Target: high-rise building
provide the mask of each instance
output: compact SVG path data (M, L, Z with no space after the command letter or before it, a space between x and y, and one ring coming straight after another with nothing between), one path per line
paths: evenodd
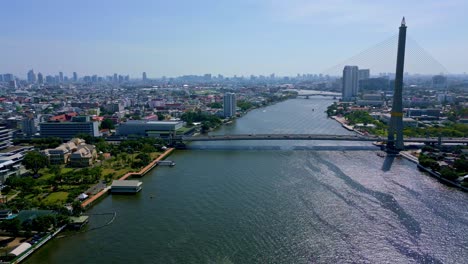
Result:
M224 117L230 117L235 116L236 112L236 98L235 93L225 93L224 98Z
M342 96L343 100L349 100L354 98L357 97L359 89L359 71L358 66L345 66L343 70L343 77L342 79L343 83L342 88Z
M114 73L113 78L113 82L118 82L118 77L117 73Z
M31 83L36 83L36 76L33 70L31 69L32 70L28 71L27 76L28 82Z
M78 81L78 77L76 72L73 72L73 82L77 82Z
M13 74L4 74L3 77L3 81L8 83L9 82L14 80L14 78Z
M15 88L17 88L17 84L16 79L12 79L14 80L9 81L9 88L17 89Z
M35 118L32 116L27 116L29 117L25 117L22 121L22 130L25 135L29 137L35 135L37 132L37 127Z
M62 83L63 83L64 79L64 77L63 72L59 72L59 82Z
M142 74L142 78L143 82L146 82L147 80L147 76L146 72L143 72Z
M46 83L48 84L52 84L56 82L55 78L52 76L51 75L47 75L45 79Z
M370 78L370 70L368 69L359 69L359 80L365 80Z
M0 82L3 82L3 74L0 74Z
M432 88L436 90L445 90L447 87L447 79L445 76L441 75L436 75L432 77Z
M39 72L37 75L37 79L39 84L44 84L44 78L42 74L42 73Z

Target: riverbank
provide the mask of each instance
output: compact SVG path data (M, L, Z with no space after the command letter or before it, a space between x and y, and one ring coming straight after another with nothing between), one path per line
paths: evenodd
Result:
M139 177L143 176L148 172L155 167L160 160L162 160L171 154L174 150L174 148L168 148L165 152L160 155L146 166L139 171L137 172L131 172L127 173L118 179L121 180L125 180L130 177ZM81 205L82 208L85 209L89 208L92 204L101 198L106 194L107 194L110 189L110 186L108 186L95 195L91 197L84 201Z
M460 188L462 190L466 192L468 192L468 188L463 186L457 182L446 179L441 176L440 173L436 172L429 168L427 168L419 164L418 163L417 167L422 170L426 172L431 176L437 179L442 182L454 187Z

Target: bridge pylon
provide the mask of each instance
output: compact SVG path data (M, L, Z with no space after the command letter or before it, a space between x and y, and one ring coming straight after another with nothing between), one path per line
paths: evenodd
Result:
M403 17L399 31L398 45L395 83L391 116L388 132L387 151L390 152L398 152L404 149L403 138L403 118L402 97L403 81L404 63L406 40L406 28L405 18Z

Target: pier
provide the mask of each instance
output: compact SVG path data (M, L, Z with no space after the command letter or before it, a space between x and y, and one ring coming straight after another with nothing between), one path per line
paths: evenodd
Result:
M174 148L169 148L157 158L138 172L130 172L119 178L119 180L125 180L130 177L134 176L136 177L140 177L144 175L153 168L162 160L172 153L174 150ZM99 199L104 195L108 193L111 188L110 185L95 195L84 201L81 205L81 207L85 209L92 205L95 201Z

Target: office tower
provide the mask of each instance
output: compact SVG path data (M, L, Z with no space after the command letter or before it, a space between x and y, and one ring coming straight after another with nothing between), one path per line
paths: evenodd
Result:
M235 93L226 93L224 96L224 117L230 117L235 116L236 112L236 100Z
M29 137L32 136L37 133L37 129L36 122L35 118L32 116L27 116L29 117L25 117L22 121L22 130L25 135Z
M143 82L146 82L147 80L147 76L146 72L143 72L142 74L142 78Z
M359 70L357 66L345 66L343 70L343 75L342 82L343 80L342 90L342 96L343 100L350 100L356 97L357 97L359 89L358 82L359 78L358 74Z
M113 78L113 82L117 82L118 81L118 77L117 73L114 73Z
M92 77L91 75L91 82L96 83L97 83L98 77L97 75L93 75Z
M0 82L3 82L3 74L0 74Z
M203 78L205 82L206 81L210 81L212 79L212 75L210 74L204 74Z
M365 80L370 78L370 70L368 69L359 69L359 80Z
M78 118L74 118L71 122L44 122L39 124L40 128L40 135L43 137L58 137L69 140L70 139L81 133L96 137L100 136L98 125L98 122L91 121L89 117L82 117Z
M47 84L51 84L55 83L55 78L53 76L49 75L47 75L45 79Z
M126 75L124 79L125 81L129 81L129 75Z
M9 82L9 88L11 88L16 89L17 87L17 83L15 79L14 79L10 81Z
M73 72L73 82L77 82L78 81L78 77L76 72Z
M59 81L61 84L64 80L64 77L63 72L59 72Z
M42 74L42 73L39 72L37 75L37 79L39 84L44 84L44 78Z
M27 76L28 82L31 83L36 83L36 76L33 70L31 69L32 70L28 71Z
M447 79L445 76L441 75L436 75L432 77L432 88L436 90L446 90L447 86Z
M3 81L8 83L13 80L14 80L14 78L13 74L4 74L3 77Z

